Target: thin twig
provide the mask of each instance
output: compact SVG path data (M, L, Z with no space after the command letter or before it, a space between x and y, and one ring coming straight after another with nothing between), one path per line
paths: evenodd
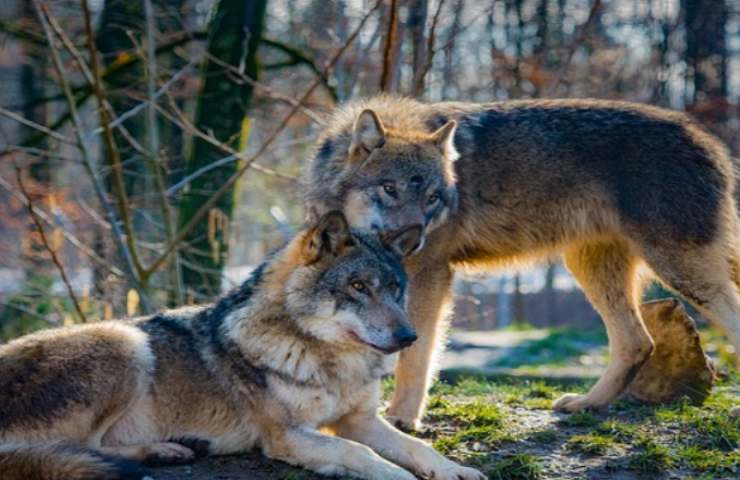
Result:
M4 189L18 200L24 207L34 209L36 215L44 221L47 225L60 230L67 241L85 255L100 265L104 267L111 273L122 278L125 274L114 266L110 265L110 262L97 255L92 249L87 246L76 236L60 226L57 222L53 220L53 216L48 214L37 206L29 204L24 196L17 192L8 181L0 176L0 184Z
M279 135L288 124L291 118L299 111L299 107L305 102L321 83L321 78L317 78L310 86L269 137L263 143L256 153L246 160L241 167L197 210L187 223L180 229L172 243L168 245L163 254L151 264L148 270L149 275L158 269L171 253L186 237L189 233L205 216L217 201L230 190L239 178L249 169L252 162L265 152L270 145ZM326 66L323 72L328 72L357 37L372 14L382 4L383 0L376 1L344 44L335 54Z
M329 94L334 102L338 102L338 95L335 87L331 85L331 82L329 78L328 71L320 69L317 65L316 62L309 58L302 52L296 48L290 46L276 40L263 37L259 40L263 45L275 48L282 51L287 54L297 63L305 64L314 73L315 73L323 86Z
M174 102L170 101L170 108L175 112L175 116L160 107L157 107L161 114L179 127L184 131L205 141L227 153L228 155L209 164L193 172L168 188L166 192L168 196L172 196L195 179L213 169L239 160L246 161L250 159L245 152L241 152L215 138L214 136L207 133L193 125L181 111L177 107ZM267 167L264 167L253 160L252 167L255 170L291 183L299 183L299 180L295 177L283 174Z
M28 308L6 301L0 299L0 305L17 310L18 311L49 324L53 326L58 326L59 322L43 316Z
M55 250L50 244L45 233L44 227L33 206L31 197L27 191L23 182L21 168L16 164L14 164L16 174L16 178L20 191L25 198L28 211L33 221L40 236L43 246L49 253L53 262L57 268L63 282L67 288L68 294L74 305L76 311L83 323L87 322L86 317L80 305L76 295L67 276L66 272Z
M156 101L163 95L187 73L188 73L191 68L200 61L200 56L197 56L179 70L155 92L152 99L148 99L140 103L134 107L120 115L113 121L109 125L110 128L115 128L130 118L136 115L144 109L148 107L151 101ZM104 127L99 127L90 134L94 136L104 132Z
M45 126L41 125L13 112L2 107L0 107L0 114L9 118L17 122L34 129L59 141L71 145L77 145L74 141L57 132L54 131Z
M98 113L103 133L103 138L109 163L112 170L112 180L118 207L118 212L122 222L122 226L125 233L125 238L132 261L142 283L146 283L146 278L142 274L144 269L139 258L130 209L130 205L126 188L120 154L116 145L111 124L112 120L108 111L105 107L105 97L101 77L101 72L92 24L92 19L87 0L80 0L83 12L84 22L92 74L92 90L98 104Z
M252 86L259 92L269 97L286 103L294 107L298 107L302 113L321 126L325 125L325 121L318 115L308 108L300 104L293 98L275 91L270 87L250 77L238 68L206 52L206 58L219 66L228 70L232 74L237 76L239 80L248 83Z
M72 56L79 69L82 73L86 80L88 85L93 89L94 77L80 51L77 49L56 20L49 11L46 5L42 5L45 14L49 24L65 48ZM145 156L150 156L150 153L146 151L126 128L123 122L115 125L123 138L131 145L133 149ZM117 120L115 110L107 99L104 100L104 106L113 122Z
M160 139L157 115L157 101L155 97L157 88L157 67L154 11L151 0L144 0L146 23L146 38L147 92L148 102L147 117L149 136L149 149L151 153L151 163L163 221L165 225L165 238L167 243L171 243L176 232L175 221L166 192L165 177L165 168L160 152ZM184 300L182 292L183 288L178 256L176 252L169 268L170 280L174 288L176 302L180 305Z

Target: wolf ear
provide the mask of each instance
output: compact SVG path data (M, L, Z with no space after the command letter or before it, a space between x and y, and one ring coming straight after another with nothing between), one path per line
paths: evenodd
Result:
M329 254L337 256L346 248L354 243L352 238L347 220L342 212L335 210L327 213L320 217L315 226L311 228L308 234L308 240L305 246L305 254L308 264L313 263L321 259L324 255Z
M402 257L405 257L411 254L418 248L422 238L422 229L421 225L414 225L383 235L381 238L382 243L393 252Z
M457 127L457 123L455 120L451 120L441 127L432 134L432 143L440 149L447 159L453 162L460 156L454 146L454 135Z
M367 153L383 144L385 137L385 130L377 114L373 110L367 109L360 113L354 124L353 131L352 142L349 149L349 155L362 152Z

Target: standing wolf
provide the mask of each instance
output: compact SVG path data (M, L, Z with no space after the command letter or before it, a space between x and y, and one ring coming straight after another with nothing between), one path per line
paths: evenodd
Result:
M351 233L341 212L329 212L263 265L241 286L210 306L177 310L127 322L105 322L35 333L0 347L0 477L4 480L81 480L140 477L135 463L183 463L198 453L228 454L258 447L268 456L327 474L382 480L415 480L413 473L438 480L483 480L483 474L445 459L422 441L401 433L377 415L381 375L388 371L389 354L411 344L416 338L403 308L406 278L399 258L416 245L422 230L415 226L392 235L382 244L374 237ZM337 437L319 433L321 426L335 430Z
M347 106L335 114L318 142L308 179L307 206L311 213L341 208L353 227L387 232L412 225L421 225L425 232L417 253L405 261L410 281L409 313L420 340L402 354L396 372L397 388L387 415L409 429L418 425L451 298L453 271L457 268L483 268L541 259L559 253L606 324L612 358L605 373L586 395L565 395L553 405L557 410L571 411L605 406L622 392L653 350L653 342L638 312L641 290L636 271L644 263L668 286L681 294L709 319L724 329L740 353L740 222L733 198L737 177L727 151L719 142L683 114L637 104L592 100L519 101L483 104L451 103L426 104L403 98L381 97Z

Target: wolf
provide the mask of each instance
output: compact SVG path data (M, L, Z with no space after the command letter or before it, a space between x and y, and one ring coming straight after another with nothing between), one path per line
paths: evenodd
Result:
M305 201L309 217L334 208L343 211L354 228L387 232L417 224L424 230L415 254L404 261L410 281L409 315L420 339L401 354L396 373L397 386L387 417L407 429L418 428L450 305L453 272L460 269L482 270L525 263L560 255L605 323L610 345L610 362L605 373L586 395L565 395L554 403L554 409L567 412L604 407L622 393L655 347L639 313L642 271L649 271L727 332L736 352L740 352L740 222L734 197L738 176L725 146L684 114L641 104L587 99L530 100L483 103L424 103L408 98L384 96L351 103L335 111L318 140L307 173Z
M110 321L45 331L27 336L0 347L0 478L8 480L140 478L140 464L185 463L202 454L231 454L259 447L266 456L326 474L381 480L412 480L417 477L454 480L483 480L482 473L447 460L422 441L398 431L378 415L381 376L391 367L393 354L417 338L404 309L406 277L400 260L420 241L421 229L415 226L380 239L350 231L343 214L331 211L303 231L254 272L246 282L211 305L179 309L128 321ZM334 437L318 429L332 430Z

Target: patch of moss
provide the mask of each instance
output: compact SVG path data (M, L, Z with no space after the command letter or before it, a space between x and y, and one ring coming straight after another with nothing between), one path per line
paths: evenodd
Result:
M448 453L464 442L478 441L491 446L513 438L505 427L505 416L498 406L488 401L480 400L464 403L452 402L436 395L430 402L429 417L435 420L441 420L453 423L457 430L453 435L440 437L433 444L434 448L443 453Z
M470 442L478 442L483 443L490 447L502 443L500 442L515 440L512 434L498 428L482 427L463 428L450 436L444 436L437 439L433 442L433 447L441 453L448 454L457 449L463 444Z
M430 403L430 417L434 418L450 420L468 427L477 427L500 428L503 424L505 416L498 406L488 401L480 400L476 400L469 402L453 402L437 396Z
M615 444L614 440L610 437L593 433L581 435L576 435L570 438L567 443L567 447L572 451L578 452L590 455L604 455L614 450Z
M717 475L732 474L740 474L740 451L724 452L719 450L705 449L693 446L679 448L677 455L681 462L687 467L698 471Z
M683 432L682 443L691 446L699 446L710 449L733 450L740 447L740 418L728 415L729 409L734 404L732 400L721 395L713 395L706 404L700 407L691 405L686 401L672 405L658 408L655 413L655 418L658 422L669 424Z
M660 473L674 467L676 463L675 459L668 448L646 437L642 437L636 444L637 451L632 454L629 459L629 465L631 469L644 473Z
M595 426L601 422L593 413L586 411L580 411L572 414L566 417L560 419L558 422L561 425L569 427L591 427Z
M515 454L506 457L482 469L490 480L537 480L542 478L542 467L537 457L529 454Z
M632 440L636 434L637 430L636 426L628 424L612 419L599 423L594 431L603 436L607 436L616 441L623 442Z
M540 444L547 444L555 442L558 438L558 434L557 430L553 429L548 429L546 430L538 431L531 434L529 438L533 441Z

